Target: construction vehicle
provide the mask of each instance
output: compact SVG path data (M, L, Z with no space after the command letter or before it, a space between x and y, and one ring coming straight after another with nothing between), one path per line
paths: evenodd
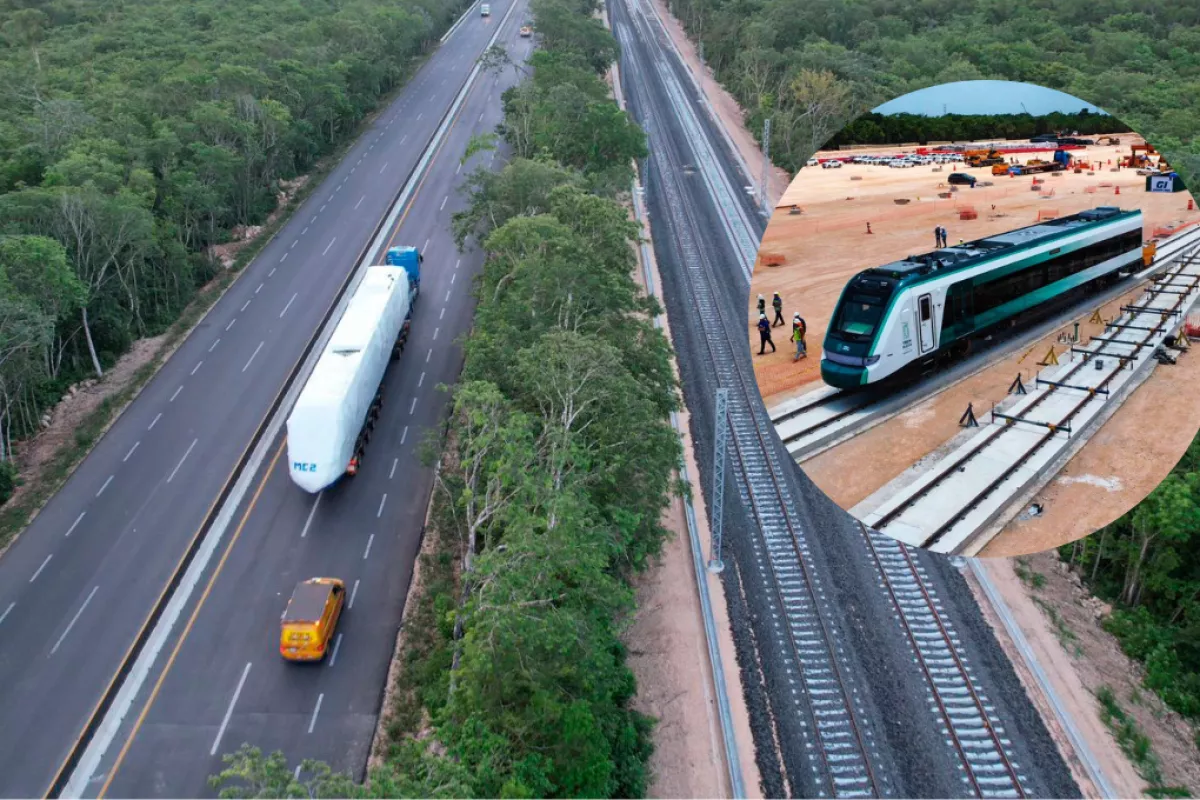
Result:
M1153 159L1159 155L1153 146L1147 143L1131 145L1131 153L1121 161L1121 166L1129 168L1147 168L1153 166Z
M1100 143L1103 145L1111 146L1115 146L1120 144L1120 138L1113 136L1105 136Z
M310 494L319 492L346 475L355 476L382 406L382 384L389 361L399 358L408 338L413 310L419 291L421 254L413 247L394 247L388 250L385 265L368 267L344 311L287 419L287 442L291 479Z
M968 150L963 153L967 168L974 168L992 166L1006 163L1004 158L995 148L990 149Z

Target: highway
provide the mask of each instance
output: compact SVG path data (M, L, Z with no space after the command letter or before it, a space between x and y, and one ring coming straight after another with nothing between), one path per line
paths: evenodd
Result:
M608 5L621 49L621 72L631 111L648 132L650 156L640 166L664 297L680 369L703 490L713 486L714 398L718 386L729 390L724 522L723 579L764 792L770 797L1079 796L1078 788L954 564L921 551L903 551L887 537L865 530L821 493L788 459L755 390L744 324L753 253L746 258L744 240L761 238L764 225L740 187L749 183L646 0L615 0Z
M0 562L0 794L13 798L45 793L190 545L216 513L215 502L340 290L498 27L514 53L527 53L529 42L515 38L523 11L506 16L515 0L500 0L485 19L474 8L253 262L152 380ZM511 69L498 86L495 75L481 72L393 238L425 250L422 291L407 352L386 381L390 403L357 480L321 497L320 507L287 479L286 464L272 460L245 511L220 572L137 738L123 760L114 791L121 796L190 796L209 793L204 780L242 740L286 748L290 757L325 757L343 769L364 761L432 478L414 454L424 430L440 416L445 398L434 387L454 379L462 359L453 341L469 326L470 283L479 255L458 255L446 228L462 175L474 165L458 165L466 140L499 122L499 90L513 78ZM285 669L276 652L279 615L294 582L311 574L336 574L358 588L336 660L318 669ZM166 659L161 658L120 733L136 721ZM123 740L118 738L88 791L101 789ZM231 697L247 669L238 707L223 726ZM220 728L227 747L208 755Z

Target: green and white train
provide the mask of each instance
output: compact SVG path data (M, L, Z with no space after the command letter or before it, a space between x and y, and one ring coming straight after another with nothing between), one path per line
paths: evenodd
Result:
M936 358L966 352L971 339L1082 286L1136 271L1143 263L1142 216L1140 210L1124 211L1115 207L1098 208L905 259L857 273L843 289L824 339L820 374L828 385L845 389L864 387L930 365Z

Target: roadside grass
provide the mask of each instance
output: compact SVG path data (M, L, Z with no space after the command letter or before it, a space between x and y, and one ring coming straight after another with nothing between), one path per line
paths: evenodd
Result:
M1181 786L1163 786L1160 763L1153 750L1150 740L1140 729L1137 724L1121 707L1112 688L1106 685L1099 688L1096 695L1101 707L1101 718L1113 734L1122 750L1130 759L1140 776L1150 784L1144 791L1149 798L1192 797L1188 788Z
M1033 601L1046 615L1052 623L1057 638L1064 648L1073 653L1076 658L1082 657L1084 652L1076 634L1068 625L1055 608L1048 603L1037 597L1032 597Z
M1018 557L1014 561L1014 572L1022 582L1034 589L1041 589L1046 585L1047 581L1046 576L1030 568L1027 559Z

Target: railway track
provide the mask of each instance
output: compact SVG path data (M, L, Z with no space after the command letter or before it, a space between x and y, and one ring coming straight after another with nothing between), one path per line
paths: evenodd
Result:
M995 710L989 703L985 694L976 687L969 666L959 652L957 637L950 622L945 618L935 592L927 587L927 577L908 549L897 541L868 528L860 522L858 526L883 584L897 613L930 689L930 699L944 723L944 731L959 759L963 783L980 798L1022 798L1027 796L1023 786L1025 781L1010 753L1011 741L1004 738L1005 730L994 719Z
M785 654L783 670L794 714L803 732L803 752L811 764L811 797L894 797L897 789L881 765L875 733L860 699L860 689L840 644L844 639L819 576L811 567L813 560L784 471L792 468L781 455L746 359L732 344L744 340L742 321L722 306L715 267L721 260L697 232L704 230L682 183L691 175L690 163L667 132L660 133L654 105L644 76L636 73L636 59L624 67L637 109L654 109L640 120L654 144L646 163L672 219L656 232L673 243L684 271L688 304L717 385L729 390L730 463L742 502L760 533L751 543L755 564L781 612L767 622ZM976 684L959 642L926 575L904 546L885 536L863 528L867 553L879 574L913 654L929 687L931 710L957 756L965 795L981 797L1026 797L1021 776L988 699ZM719 195L711 195L727 232L740 226ZM619 24L614 29L625 53L633 52L626 27ZM704 133L684 125L692 147ZM729 237L736 252L741 237ZM703 177L711 192L712 178L707 173ZM802 792L791 775L793 791Z
M1121 307L1129 316L1128 321L1111 326L1119 336L1123 331L1135 331L1132 341L1106 336L1093 338L1100 343L1093 349L1071 348L1083 358L1052 380L1037 379L1038 387L1047 387L1014 415L993 412L993 423L998 417L1004 424L980 435L977 442L948 457L945 463L937 465L931 478L914 484L915 488L897 501L885 503L886 510L867 515L866 521L879 531L902 521L903 531L920 530L919 547L936 548L953 533L956 537L946 552L956 552L975 532L968 531L965 540L957 527L1007 483L1026 474L1033 459L1063 432L1070 436L1072 423L1092 404L1109 395L1109 386L1149 348L1155 348L1200 290L1200 243L1189 238L1187 248L1173 252L1172 260L1145 291L1153 304L1160 296L1167 299L1162 305ZM996 447L1028 432L1024 424L1046 429L1006 458L995 453ZM1030 416L1032 412L1053 404L1065 397L1079 397L1077 402L1066 401L1066 410L1042 420ZM1082 373L1091 364L1099 366L1097 380L1088 382ZM973 491L961 487L964 479L982 480L983 488ZM935 527L917 528L907 520L937 520ZM971 466L982 463L983 479L974 474L964 478ZM1004 464L994 475L993 461Z
M806 567L807 550L787 487L778 479L783 467L772 442L773 433L751 379L744 374L732 346L741 325L732 326L717 297L709 256L692 231L700 229L678 183L685 161L669 146L656 146L648 160L656 178L680 224L671 225L671 237L683 261L692 309L702 323L704 344L721 386L731 389L728 411L731 434L731 460L742 501L751 512L762 536L755 549L761 553L781 614L774 622L776 639L786 644L785 677L794 688L792 709L806 735L803 749L812 765L817 797L888 797L896 793L872 761L877 749L854 680L841 662L835 642L840 638L817 579ZM629 85L641 108L650 107L642 77L633 73ZM653 119L642 123L653 130Z

